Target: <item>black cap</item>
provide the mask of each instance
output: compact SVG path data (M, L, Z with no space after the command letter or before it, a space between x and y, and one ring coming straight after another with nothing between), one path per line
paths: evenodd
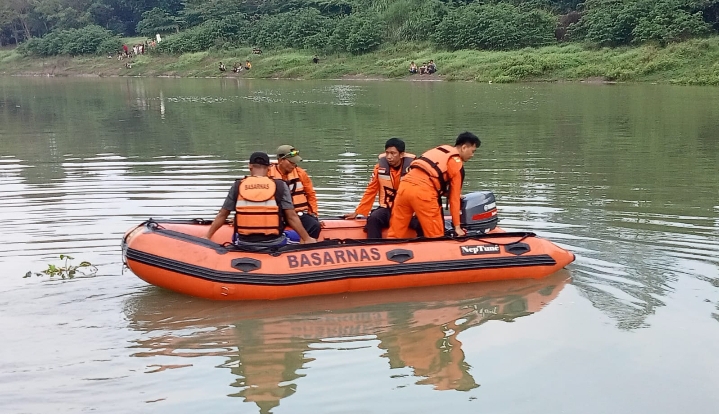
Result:
M250 164L255 164L268 166L270 165L270 161L268 155L264 152L256 152L252 153L249 159Z

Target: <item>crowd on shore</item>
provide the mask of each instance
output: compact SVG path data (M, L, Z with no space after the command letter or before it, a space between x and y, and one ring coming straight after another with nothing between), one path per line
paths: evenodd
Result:
M433 59L428 62L423 62L421 66L417 66L414 61L411 62L409 68L409 74L418 74L423 75L427 74L431 75L437 72L437 67Z
M242 63L238 62L234 63L231 71L234 73L238 73L244 70L249 70L252 68L252 64L250 60L246 60L244 64L244 66ZM227 69L223 62L219 62L219 66L218 68L220 72L225 72Z
M143 42L136 43L130 47L126 44L123 44L121 50L117 50L117 61L128 60L125 64L125 68L131 68L133 63L131 59L140 55L143 55L156 47L162 40L160 34L156 34L155 39L147 39ZM113 58L112 54L108 54L108 59Z

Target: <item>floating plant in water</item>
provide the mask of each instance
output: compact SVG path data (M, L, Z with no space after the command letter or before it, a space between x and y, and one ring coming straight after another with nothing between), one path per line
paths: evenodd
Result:
M60 265L48 264L48 268L40 272L35 272L29 271L22 277L25 278L31 277L34 273L35 276L42 276L44 275L52 277L58 276L63 279L71 279L77 276L90 276L95 275L97 271L97 267L86 261L84 261L77 265L74 265L69 262L75 259L68 255L61 254L59 256L60 260L64 260L64 264Z

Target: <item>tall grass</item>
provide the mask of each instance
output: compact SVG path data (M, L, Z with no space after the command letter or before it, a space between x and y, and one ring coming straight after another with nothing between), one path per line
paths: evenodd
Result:
M582 80L590 78L597 80L634 82L650 82L707 85L719 85L719 37L704 39L696 39L663 47L648 45L633 47L592 49L579 44L568 44L509 51L488 51L466 50L453 51L437 50L428 43L399 43L387 45L375 52L357 56L344 54L320 55L320 64L312 64L312 52L289 49L264 50L262 55L253 55L249 48L226 50L212 50L176 56L160 54L150 54L133 59L133 68L124 68L124 62L100 57L85 57L83 61L66 57L36 59L23 57L12 50L0 50L0 73L16 74L37 72L52 67L55 74L65 74L136 75L153 76L170 74L180 76L233 76L267 78L325 79L358 76L387 78L464 80L483 82L508 82ZM432 59L436 62L439 70L437 74L432 76L408 75L408 66L411 60L420 64ZM230 68L232 63L251 60L253 69L236 74L229 72L219 72L218 65L221 60Z
M2 65L2 63L8 63L14 60L20 59L22 56L18 53L17 53L15 49L0 49L0 65Z

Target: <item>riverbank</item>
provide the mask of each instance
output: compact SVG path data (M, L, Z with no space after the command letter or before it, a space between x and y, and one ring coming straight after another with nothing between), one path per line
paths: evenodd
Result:
M262 55L253 55L250 48L189 53L177 56L150 53L133 58L131 67L125 67L126 62L105 56L55 57L42 58L22 56L13 49L0 50L0 75L53 76L165 76L188 77L239 77L305 79L331 79L346 78L369 79L450 80L502 83L534 81L600 81L645 82L703 85L719 85L719 36L707 39L695 39L661 48L649 45L630 48L616 48L590 49L577 44L569 44L504 52L467 50L455 51L438 51L427 45L392 45L368 54L357 56L319 56L319 64L312 63L312 52L292 50L265 50ZM408 75L407 70L410 60L420 64L433 58L439 69L436 75ZM233 73L230 69L233 63L252 61L252 70ZM219 61L229 68L225 73L218 70Z

